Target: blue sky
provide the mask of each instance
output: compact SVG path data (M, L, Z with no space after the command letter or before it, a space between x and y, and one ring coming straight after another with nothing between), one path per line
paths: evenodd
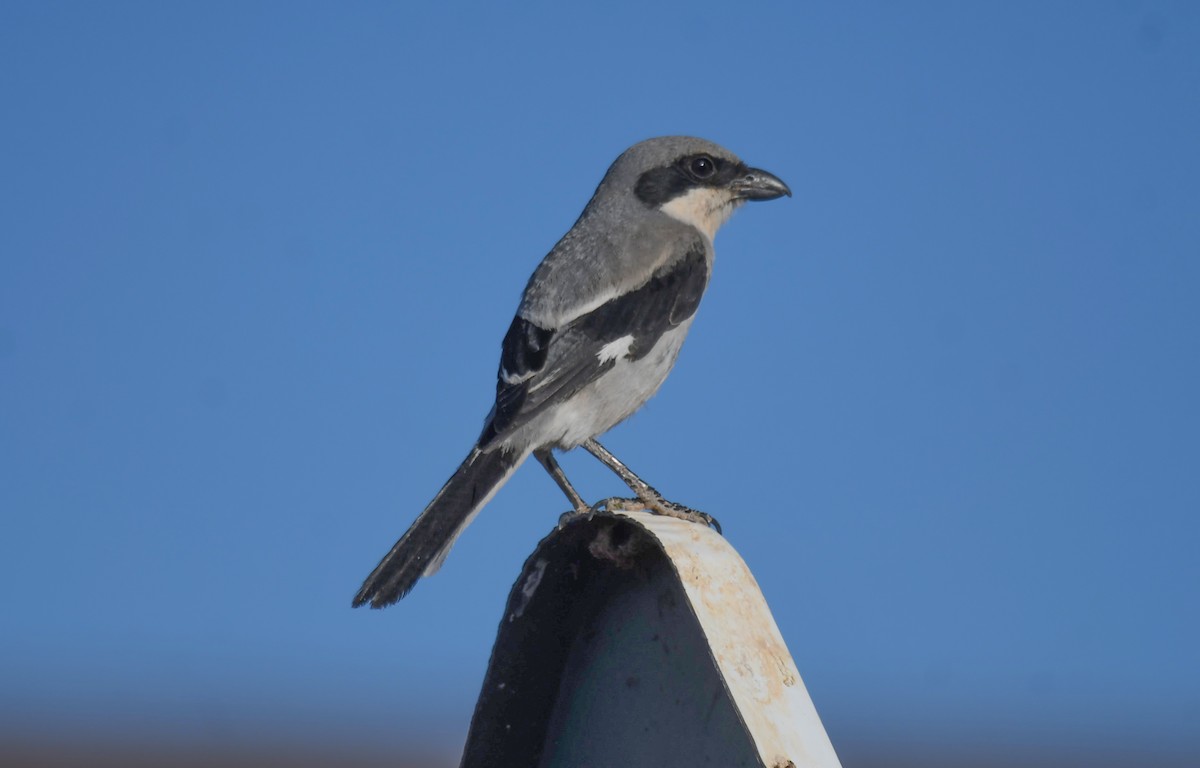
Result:
M454 746L462 740L506 592L524 558L565 506L539 467L525 466L467 532L441 572L388 612L350 611L357 584L465 455L490 404L500 341L529 272L572 222L610 162L626 146L648 136L682 132L711 138L788 181L794 198L745 208L718 236L716 273L676 370L657 399L606 439L610 448L669 495L715 514L760 581L835 744L961 744L1200 753L1200 557L1200 98L1200 13L1191 3L607 4L603 9L389 4L4 4L0 9L0 497L5 533L0 539L0 715L16 728L65 723L106 733L147 723L189 739L248 740L269 732ZM589 497L621 490L588 456L567 455L563 465Z

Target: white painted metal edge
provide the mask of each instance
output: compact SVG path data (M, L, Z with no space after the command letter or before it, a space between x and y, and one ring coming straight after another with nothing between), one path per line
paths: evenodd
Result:
M659 542L678 574L692 608L708 640L714 660L767 768L841 768L838 758L756 580L738 553L721 535L698 524L643 512L620 512Z

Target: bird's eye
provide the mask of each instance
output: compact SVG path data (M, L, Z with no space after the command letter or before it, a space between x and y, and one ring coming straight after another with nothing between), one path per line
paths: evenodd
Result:
M716 165L712 158L704 155L694 157L690 161L688 167L692 175L698 179L706 179L711 177L716 171Z

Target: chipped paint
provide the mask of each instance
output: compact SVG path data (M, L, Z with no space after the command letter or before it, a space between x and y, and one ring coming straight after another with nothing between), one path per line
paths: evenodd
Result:
M521 617L541 582L549 562L543 558L539 558L530 572L521 585L520 590L521 600L515 609L509 616L509 622Z

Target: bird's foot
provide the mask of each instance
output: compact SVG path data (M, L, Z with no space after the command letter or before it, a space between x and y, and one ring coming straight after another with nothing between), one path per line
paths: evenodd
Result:
M613 514L617 512L630 511L642 511L646 509L646 505L639 498L610 497L600 500L591 506L590 511L596 514Z
M646 508L653 513L676 518L703 525L714 529L718 534L722 534L722 529L718 519L708 514L668 500L658 495L656 499L646 500Z
M583 521L590 520L597 516L610 516L614 510L606 504L611 501L621 501L613 499L605 499L589 507L585 506L562 513L559 518L558 524L558 528L561 529L567 525L579 521Z
M614 497L601 500L591 507L592 511L608 513L627 511L645 511L655 514L680 519L710 527L720 534L722 529L717 519L708 514L668 500L654 489L648 486L639 498L630 498Z

